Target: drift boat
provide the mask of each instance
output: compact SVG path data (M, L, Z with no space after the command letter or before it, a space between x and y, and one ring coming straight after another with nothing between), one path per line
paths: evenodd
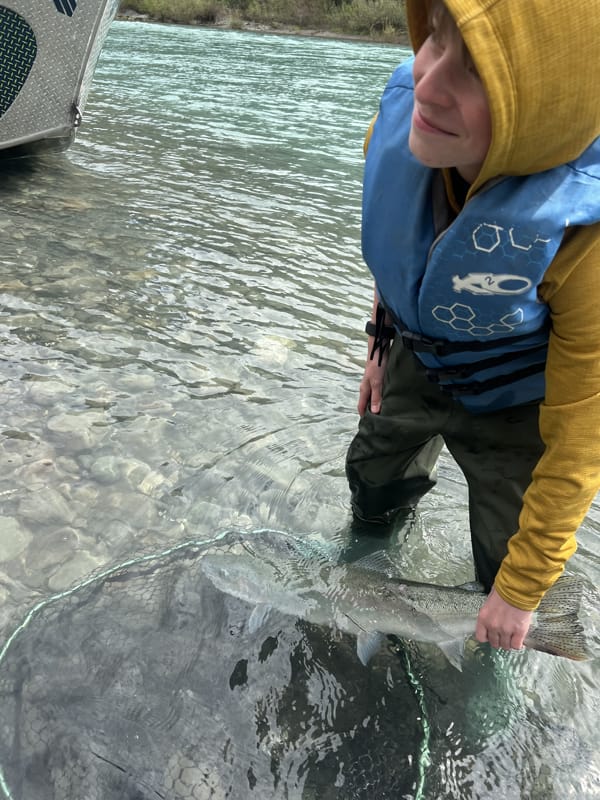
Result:
M66 149L72 142L80 123L95 67L111 23L117 12L119 0L0 0L0 157L14 157L42 151L58 151Z

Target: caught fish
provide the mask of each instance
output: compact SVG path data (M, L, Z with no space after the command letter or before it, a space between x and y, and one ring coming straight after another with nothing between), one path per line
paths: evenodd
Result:
M474 633L477 616L487 596L479 585L441 586L404 580L391 559L384 552L352 563L339 563L318 543L311 539L302 539L277 531L263 530L242 537L222 550L204 554L201 570L218 589L254 605L248 624L250 629L258 629L272 609L324 626L334 627L357 636L357 655L365 665L375 653L387 635L438 645L452 663L460 669L465 642ZM563 575L546 594L534 616L525 644L528 648L576 660L585 660L593 656L583 620L598 613L600 596L584 579L574 575Z

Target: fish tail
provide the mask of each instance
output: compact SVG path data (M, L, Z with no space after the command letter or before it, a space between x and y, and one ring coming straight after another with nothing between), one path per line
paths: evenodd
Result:
M584 579L576 575L563 575L546 593L537 609L535 626L530 630L524 643L528 646L539 651L568 658L574 660L586 660L592 657L583 621L588 611L595 604L598 608L598 597Z

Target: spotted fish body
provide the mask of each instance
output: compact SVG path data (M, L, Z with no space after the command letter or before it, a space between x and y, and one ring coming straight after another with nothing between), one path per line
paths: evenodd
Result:
M485 593L470 586L447 587L404 580L389 559L363 560L352 563L338 563L314 540L300 539L277 531L261 531L244 537L220 551L204 554L202 571L219 590L255 605L248 625L260 625L271 608L321 625L334 627L357 636L357 650L362 661L366 664L386 635L439 645L453 662L459 667L465 640L474 633L477 616L486 598ZM598 614L600 596L579 576L562 576L545 597L536 613L525 643L526 647L576 660L591 658L588 637L582 623L582 609Z

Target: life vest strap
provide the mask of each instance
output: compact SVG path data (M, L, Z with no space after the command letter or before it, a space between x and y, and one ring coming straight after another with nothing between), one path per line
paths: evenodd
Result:
M508 353L470 363L441 368L426 368L427 377L433 382L440 383L447 381L466 379L478 372L508 363L513 361L517 358L525 357L539 352L544 354L544 359L546 354L547 344L543 343L535 347Z
M444 384L440 385L440 390L456 398L467 395L479 395L496 388L501 387L530 376L544 371L546 362L542 362L528 366L505 375L501 375L484 381L474 381L470 383L460 384Z
M427 353L437 356L444 356L456 353L472 351L483 351L498 348L507 344L518 343L530 338L539 336L540 331L513 336L494 338L486 341L478 340L460 342L440 339L434 340L414 332L402 329L400 335L405 348L416 353ZM512 358L517 356L513 353Z

